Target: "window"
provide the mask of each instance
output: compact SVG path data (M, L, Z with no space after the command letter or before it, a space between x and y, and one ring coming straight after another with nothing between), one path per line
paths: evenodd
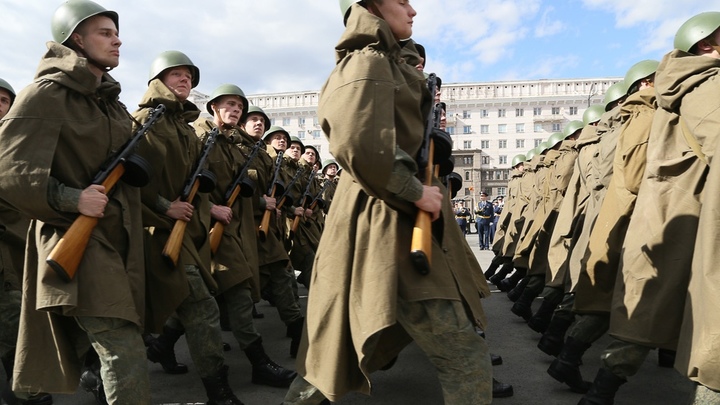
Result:
M472 129L470 125L465 125L467 126L463 126L463 132L464 134L468 134L472 133Z
M533 114L534 116L538 116L542 114L542 108L540 107L534 107L533 110Z
M319 139L321 136L321 131L319 130L314 130L313 133L313 138L315 139Z
M517 139L516 142L516 148L524 148L525 140L523 139Z
M498 158L498 163L501 164L507 164L507 156L505 155L500 155Z
M507 124L499 124L498 127L498 133L507 133Z
M571 115L577 115L578 113L578 107L569 107L569 111L568 114Z
M537 122L534 126L534 132L542 132L543 128L542 129L542 124L538 123Z
M552 112L551 110L552 115L559 115L560 113L560 107L552 107Z
M506 115L506 110L504 109L498 109L498 117L505 117Z
M505 196L506 194L506 188L504 187L498 187L497 190L497 195L500 196Z
M481 160L483 165L487 165L490 164L490 157L488 156L482 156L482 160ZM487 172L486 173L487 175Z
M507 140L503 139L499 140L498 141L498 148L503 149L503 148L507 148Z
M305 118L299 117L298 120L298 124L301 128L302 127L305 125Z
M509 172L509 170L505 170L504 172L503 170L503 178L504 180L508 180Z
M463 110L462 117L463 119L467 119L471 118L471 111L467 110Z
M466 181L470 181L471 179L471 172L469 171L465 171L465 179Z
M468 188L463 189L465 190L465 195L467 196L471 195L471 190Z
M489 110L484 109L480 110L480 114L482 118L487 118L488 116L488 111Z
M534 139L534 147L536 147L540 145L542 143L543 139L539 138L535 138L537 139Z
M463 148L466 149L471 149L472 147L472 141L470 140L464 140L463 143Z
M471 156L467 156L463 157L463 164L466 165L472 165L473 163L473 157Z
M553 123L552 126L552 131L555 132L560 132L561 130L561 124L559 123Z
M305 138L305 131L301 130L297 133L298 138L303 139Z
M270 126L276 125L276 120L275 118L271 118L270 121Z
M455 127L448 127L447 126L446 131L449 135L454 135L455 133Z
M290 118L288 117L284 117L282 120L282 125L285 126L289 126L290 124Z
M488 149L490 146L490 141L488 140L481 140L481 149Z
M524 109L522 108L517 108L515 112L516 117L523 117L524 115Z
M494 170L494 179L497 180L501 180L501 172L500 170L496 170L495 172Z
M481 125L481 134L488 134L489 132L489 125Z
M314 126L318 126L319 124L319 118L318 116L314 116L313 119L313 124Z
M524 129L525 125L524 123L518 123L520 124L516 124L516 133L524 133Z

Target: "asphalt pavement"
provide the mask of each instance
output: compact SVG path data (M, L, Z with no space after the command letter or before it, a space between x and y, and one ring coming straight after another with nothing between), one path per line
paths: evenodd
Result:
M502 356L503 364L493 368L497 380L514 385L514 397L497 399L493 403L504 405L576 405L582 395L571 392L565 385L554 380L545 372L553 359L536 348L540 336L529 328L524 321L510 312L512 302L492 285L493 295L483 303L490 323L486 332L491 352ZM380 371L372 374L372 395L351 394L341 399L337 404L381 404L394 405L417 404L426 405L443 404L441 389L433 367L415 345L411 345L402 352L396 365L388 371ZM688 403L693 385L674 369L662 368L657 365L657 352L652 350L639 373L619 390L615 405L680 405ZM202 404L207 400L200 378L195 371L183 337L176 346L178 361L188 364L190 372L184 375L167 375L158 364L149 363L153 404ZM226 364L230 366L229 378L230 384L237 396L247 405L281 404L286 389L255 385L250 382L251 367L245 355L239 350L231 332L223 332L224 341L231 345L232 350L226 353ZM266 317L256 322L268 354L275 362L289 368L294 368L294 361L289 355L290 339L285 337L285 327L279 319L276 309L264 301L256 306ZM585 380L592 380L600 364L599 355L611 340L605 335L584 354L581 370ZM96 403L92 394L79 390L74 395L54 395L54 403L60 405L91 405ZM477 235L471 234L467 239L482 267L487 268L493 256L492 252L478 250ZM306 291L301 287L301 305L306 303ZM538 308L540 301L535 300L534 309Z

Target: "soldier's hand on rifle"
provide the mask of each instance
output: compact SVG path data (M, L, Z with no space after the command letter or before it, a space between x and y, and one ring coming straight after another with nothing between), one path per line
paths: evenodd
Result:
M221 205L213 205L210 211L212 218L220 222L224 225L228 225L232 218L232 209L229 207Z
M304 214L305 209L302 207L296 207L294 213L295 216L303 216Z
M171 218L175 220L181 220L185 222L189 222L193 214L194 207L191 203L182 201L179 198L172 202L170 208L167 210L166 215Z
M421 199L414 203L418 208L431 214L433 221L439 218L443 199L443 195L438 186L429 186L423 185L423 193Z
M105 193L105 186L92 184L81 192L78 203L78 211L82 214L89 217L102 218L104 215L104 210L108 202L108 198Z
M266 206L266 210L274 210L276 207L276 199L273 197L268 197L267 195L263 195L263 197L265 200Z
M313 210L309 209L305 209L305 216L306 218L310 218L313 214Z

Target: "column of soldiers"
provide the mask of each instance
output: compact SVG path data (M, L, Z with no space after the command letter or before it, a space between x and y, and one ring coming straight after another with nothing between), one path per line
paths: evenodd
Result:
M673 49L661 61L643 60L630 67L623 80L609 87L601 104L588 107L582 120L568 123L563 134L553 134L546 143L513 159L509 193L492 247L496 255L485 276L513 301L512 313L524 319L532 330L542 334L537 348L554 357L547 374L582 395L579 404L596 405L612 404L619 388L636 374L650 351L658 348L658 365L677 369L697 384L693 404L720 404L720 371L718 358L717 235L718 166L712 164L720 118L717 77L720 67L720 12L705 12L688 19L676 32ZM601 356L601 364L593 382L584 380L579 367L588 348L607 332L613 340ZM543 299L538 309L533 313L532 302L539 295Z
M167 51L157 56L151 64L147 91L131 115L119 101L120 85L107 73L119 64L119 15L89 0L70 0L56 10L51 25L53 37L37 71L35 82L17 94L10 84L0 78L0 143L4 144L0 158L3 167L0 253L3 287L0 291L0 356L14 392L3 392L3 401L40 405L52 404L52 393L74 393L79 385L94 394L99 404L150 404L150 389L147 360L159 363L167 374L185 374L189 367L176 361L174 346L183 333L210 404L241 404L229 384L220 326L220 310L214 296L223 296L233 334L252 365L252 383L287 388L297 375L269 358L253 320L253 306L265 291L276 306L290 338L289 356L296 357L304 322L297 296L294 269L301 271L303 284L309 281L314 255L337 182L339 165L331 160L322 167L318 151L274 126L261 108L251 106L240 87L227 83L214 90L207 104L208 120L187 97L200 80L200 69L181 51ZM91 222L83 250L70 252L78 262L72 271L63 264L52 266L55 245L71 243L71 227ZM144 135L127 159L120 160L108 177L100 179L98 174L127 146L133 133ZM258 226L265 227L258 240Z

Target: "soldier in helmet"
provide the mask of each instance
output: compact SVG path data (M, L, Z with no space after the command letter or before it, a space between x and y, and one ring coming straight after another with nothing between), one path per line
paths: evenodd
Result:
M15 92L11 85L6 81L0 77L0 120L6 115L13 103L16 96Z
M643 209L634 210L628 226L619 266L622 276L617 278L610 313L609 334L615 339L602 354L602 364L591 389L583 400L587 403L611 403L619 387L635 374L652 348L678 349L677 368L700 384L695 403L717 402L720 385L716 354L704 348L711 346L717 329L717 314L711 308L715 303L700 297L715 286L707 272L714 271L716 264L711 262L717 246L714 242L716 230L698 230L698 218L705 212L715 210L715 205L701 212L701 203L708 194L707 171L717 147L717 126L720 119L718 76L720 61L720 12L705 12L692 17L679 28L675 36L674 50L665 55L657 69L654 82L658 105L648 138L646 169L637 194L636 206ZM685 305L689 287L690 301Z
M255 222L259 227L266 210L270 212L269 228L265 232L265 239L258 242L261 284L261 290L275 305L281 319L287 325L287 334L291 337L290 352L291 357L295 357L299 346L304 318L302 314L293 289L296 283L292 270L286 244L286 227L285 216L294 212L293 199L299 195L297 182L288 190L284 201L281 200L282 195L275 195L277 205L270 209L256 211ZM268 178L272 179L278 153L286 151L291 145L291 138L286 130L278 126L271 126L262 137L267 145L267 151L272 161L266 169ZM297 163L283 154L280 171L281 177L284 187L289 187L293 177L297 174ZM264 189L266 193L271 187L270 180ZM302 153L301 148L296 149L298 158ZM281 210L276 209L282 203Z
M211 205L210 212L213 220L223 225L223 233L213 257L214 278L225 301L219 305L226 305L231 329L240 347L246 354L252 365L252 383L281 387L288 387L296 373L280 366L271 360L264 349L261 336L255 328L252 315L253 303L260 300L260 281L252 197L254 193L254 185L247 181L242 184L241 192L231 206L227 206L226 193L247 163L248 156L239 146L242 141L241 128L237 125L248 112L248 102L242 90L234 84L223 84L213 91L207 104L207 110L213 116L211 120L201 119L195 121L194 126L197 134L203 140L212 129L219 128L219 134L209 159L209 168L217 178L216 187L210 194Z
M337 186L339 180L338 175L338 165L335 159L327 159L324 164L322 168L322 174L325 182L329 182L325 189L323 196L325 203L324 210L326 214L329 212L330 205L331 205Z
M118 98L120 86L107 72L119 65L118 14L88 0L71 0L61 5L54 14L51 25L54 41L48 42L48 49L41 61L34 82L20 93L0 126L1 164L0 188L5 202L25 216L31 218L24 270L24 291L13 388L23 399L27 392L73 393L77 390L83 356L93 347L98 356L105 385L94 393L108 403L150 404L149 382L141 335L144 322L145 277L142 259L142 227L139 189L120 181L110 190L91 182L107 159L131 137L131 119ZM84 252L75 277L65 280L45 262L49 254L79 214L98 219ZM37 134L42 134L44 142L37 142ZM49 396L43 403L51 403Z
M140 144L139 153L153 165L154 177L142 193L144 207L143 220L147 230L146 254L150 285L148 299L156 314L148 329L162 331L158 338L149 340L147 355L151 361L160 362L167 373L187 373L187 367L175 361L173 347L184 327L189 350L206 391L210 404L241 404L228 385L228 368L224 360L218 306L212 295L219 289L211 274L210 248L207 235L210 229L211 208L207 193L199 192L193 201L184 201L180 197L204 146L189 124L196 120L201 112L188 99L191 89L198 85L200 72L187 55L178 51L166 51L156 57L151 65L147 90L134 114L139 123L145 122L151 110L160 103L166 106L167 112L155 125L144 143ZM162 257L162 251L176 221L187 222L182 241L182 249L176 265Z
M390 366L401 349L414 340L425 353L438 371L445 401L449 404L489 404L492 400L492 369L487 345L474 329L485 325L480 299L489 292L473 254L453 218L449 195L438 179L426 187L416 177L417 165L413 158L420 146L425 114L433 103L425 78L415 67L400 61L401 41L412 36L412 21L416 13L409 2L340 0L341 12L347 19L347 28L337 47L337 65L323 88L318 112L323 130L330 140L330 150L345 172L337 187L325 230L318 249L308 300L306 333L297 362L299 376L293 383L285 398L284 404L319 404L325 397L334 402L353 390L370 394L369 373ZM413 267L410 257L412 230L418 208L444 220L437 223L438 238L433 238L430 274L422 275ZM389 54L388 58L376 58L377 51ZM357 136L358 128L362 129L362 137Z

